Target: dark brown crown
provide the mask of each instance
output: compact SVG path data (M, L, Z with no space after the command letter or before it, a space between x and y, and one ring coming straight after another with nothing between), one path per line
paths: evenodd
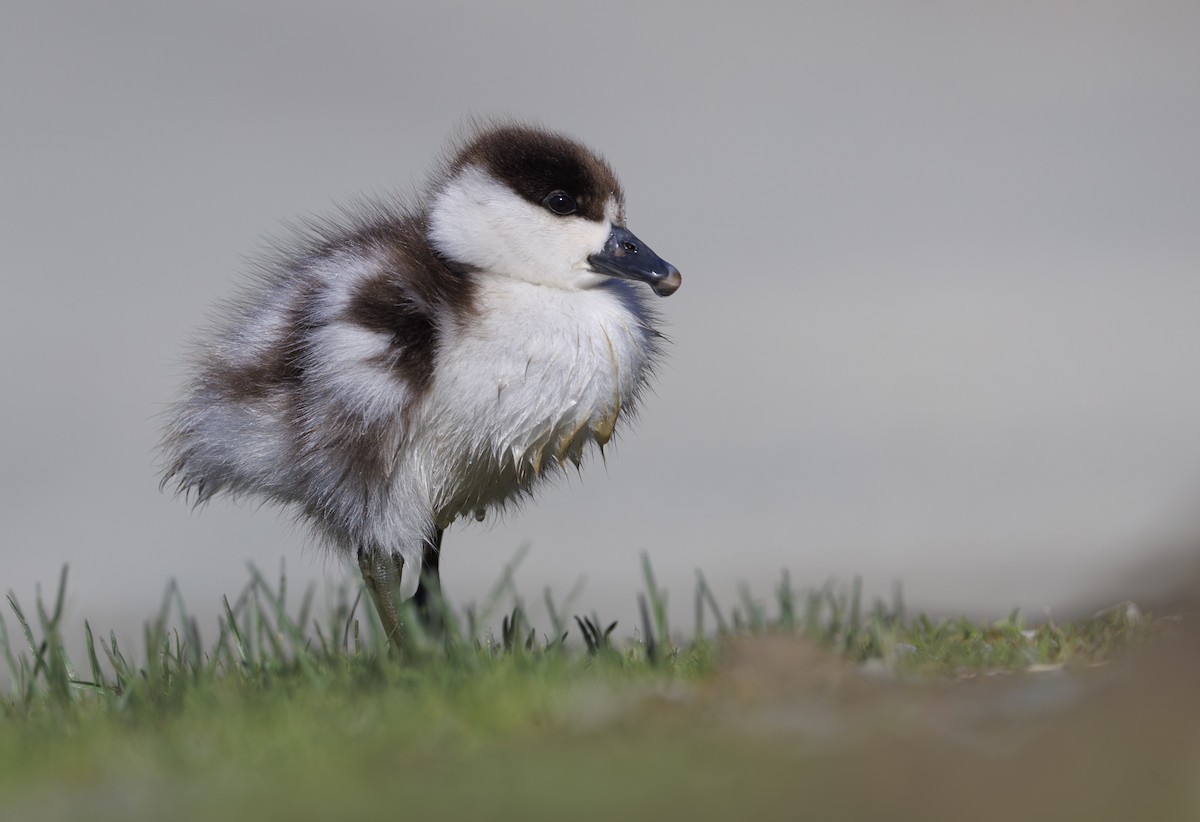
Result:
M506 184L527 201L540 206L548 195L556 191L564 191L576 201L578 215L594 221L603 220L607 200L612 197L622 206L624 196L614 172L605 160L582 144L556 133L519 125L504 125L487 129L471 139L452 161L451 171L456 172L468 165L478 165Z

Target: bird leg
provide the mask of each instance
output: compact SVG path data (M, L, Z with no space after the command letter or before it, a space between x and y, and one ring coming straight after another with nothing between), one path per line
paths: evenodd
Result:
M443 529L435 528L431 535L424 540L423 546L422 565L418 587L414 595L414 600L418 615L425 627L438 634L443 627L445 606L442 594L439 565Z
M393 552L389 555L359 547L357 557L361 573L382 624L386 638L391 646L398 650L402 644L402 629L397 606L400 599L400 588L403 576L404 560L398 552Z

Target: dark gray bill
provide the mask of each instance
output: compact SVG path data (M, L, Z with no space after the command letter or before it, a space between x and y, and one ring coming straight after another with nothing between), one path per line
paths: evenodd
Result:
M601 251L588 257L588 261L595 272L626 279L648 282L658 296L668 296L676 291L681 283L681 274L674 266L659 257L626 228L614 226L605 245Z

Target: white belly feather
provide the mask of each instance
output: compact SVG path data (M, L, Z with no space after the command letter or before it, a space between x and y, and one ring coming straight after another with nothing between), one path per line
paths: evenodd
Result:
M657 335L649 327L640 298L629 285L615 282L583 291L567 291L499 277L482 280L477 304L479 311L465 324L446 332L439 355L433 388L417 415L419 436L410 450L426 479L437 525L442 528L461 515L476 513L528 490L542 475L569 460L578 465L587 443L607 444L620 417L632 409L657 350Z

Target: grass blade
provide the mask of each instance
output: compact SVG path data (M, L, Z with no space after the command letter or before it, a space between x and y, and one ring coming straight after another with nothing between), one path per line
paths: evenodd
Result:
M227 597L223 596L222 599L225 613L226 625L233 640L241 665L248 668L250 663L246 647L244 643L233 612Z

